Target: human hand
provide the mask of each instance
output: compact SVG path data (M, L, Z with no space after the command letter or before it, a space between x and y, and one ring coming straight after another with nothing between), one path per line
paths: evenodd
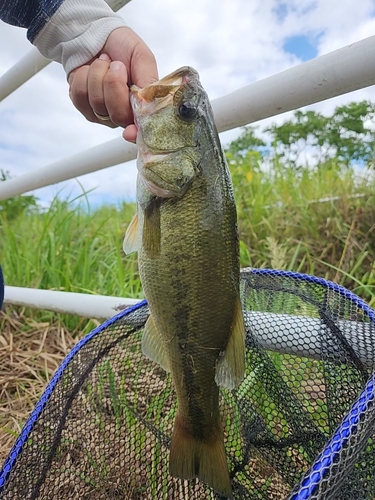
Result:
M129 89L132 83L142 88L158 80L158 75L155 57L145 43L129 27L120 27L111 32L103 48L96 58L70 72L68 79L70 87L69 94L74 105L85 117L89 121L106 125L113 128L119 126L124 127L123 137L128 141L135 142L137 132L134 123L129 97Z

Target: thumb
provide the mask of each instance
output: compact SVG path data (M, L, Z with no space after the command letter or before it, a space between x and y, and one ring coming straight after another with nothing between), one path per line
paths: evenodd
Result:
M131 65L130 69L131 77L131 83L136 85L141 88L145 87L159 80L156 60L150 49L145 45L143 41L140 41L134 49L131 60Z
M120 61L124 63L128 71L130 80L128 82L129 85L134 84L140 87L148 86L158 80L158 74L156 61L152 52L141 38L137 35L128 27L122 27L114 30L109 36L101 52L108 54L112 61Z

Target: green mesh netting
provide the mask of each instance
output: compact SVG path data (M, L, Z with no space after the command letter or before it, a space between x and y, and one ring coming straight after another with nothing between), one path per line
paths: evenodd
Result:
M280 271L250 270L242 272L242 295L246 327L247 367L245 380L236 391L221 390L221 412L234 499L312 499L369 500L375 498L374 392L371 384L375 357L375 312L357 297L341 287L317 278ZM0 499L224 499L198 480L183 481L168 475L169 445L176 409L176 398L169 375L141 353L142 330L148 315L147 305L143 304L122 313L95 330L78 343L59 368L18 438L0 474Z

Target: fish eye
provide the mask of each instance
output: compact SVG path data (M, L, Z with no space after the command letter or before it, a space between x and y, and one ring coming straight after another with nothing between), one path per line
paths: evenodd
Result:
M178 108L178 113L180 118L185 121L190 122L194 120L197 116L197 108L194 102L190 101L184 101L186 102L182 102Z

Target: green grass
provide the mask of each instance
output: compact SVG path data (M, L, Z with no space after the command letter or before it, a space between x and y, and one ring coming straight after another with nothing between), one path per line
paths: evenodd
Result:
M242 265L259 268L265 267L303 272L332 280L352 290L372 305L375 305L375 179L373 170L363 170L360 177L355 169L339 166L332 161L315 168L296 169L275 162L267 172L252 160L241 166L235 164L231 165L237 203L241 244L241 257ZM339 199L321 202L316 201L331 197Z
M135 211L135 205L124 205L117 209L108 205L92 212L84 207L75 208L71 203L55 199L50 208L44 213L30 213L24 212L16 218L8 218L6 214L0 214L0 229L2 237L0 243L0 261L3 268L6 283L10 285L47 289L140 298L142 294L137 268L137 258L136 254L125 257L122 248L122 242L128 222ZM69 327L74 329L77 324L77 318L66 318ZM37 316L41 320L48 320L50 313L41 313Z
M264 267L293 270L331 279L354 291L371 305L375 306L375 176L363 175L361 179L352 168L341 168L333 162L314 168L296 169L275 161L270 169L260 168L260 158L253 155L241 165L231 164L237 202L241 245L241 266ZM88 205L78 207L69 201L56 199L45 213L25 209L15 215L4 210L0 211L0 258L7 285L142 298L142 291L139 279L136 254L125 256L122 249L122 243L126 228L135 211L135 204L124 204L120 207L106 206L91 211ZM70 330L83 325L78 318L60 316ZM54 313L29 311L38 320L48 320ZM318 203L319 198L338 196L338 200Z

